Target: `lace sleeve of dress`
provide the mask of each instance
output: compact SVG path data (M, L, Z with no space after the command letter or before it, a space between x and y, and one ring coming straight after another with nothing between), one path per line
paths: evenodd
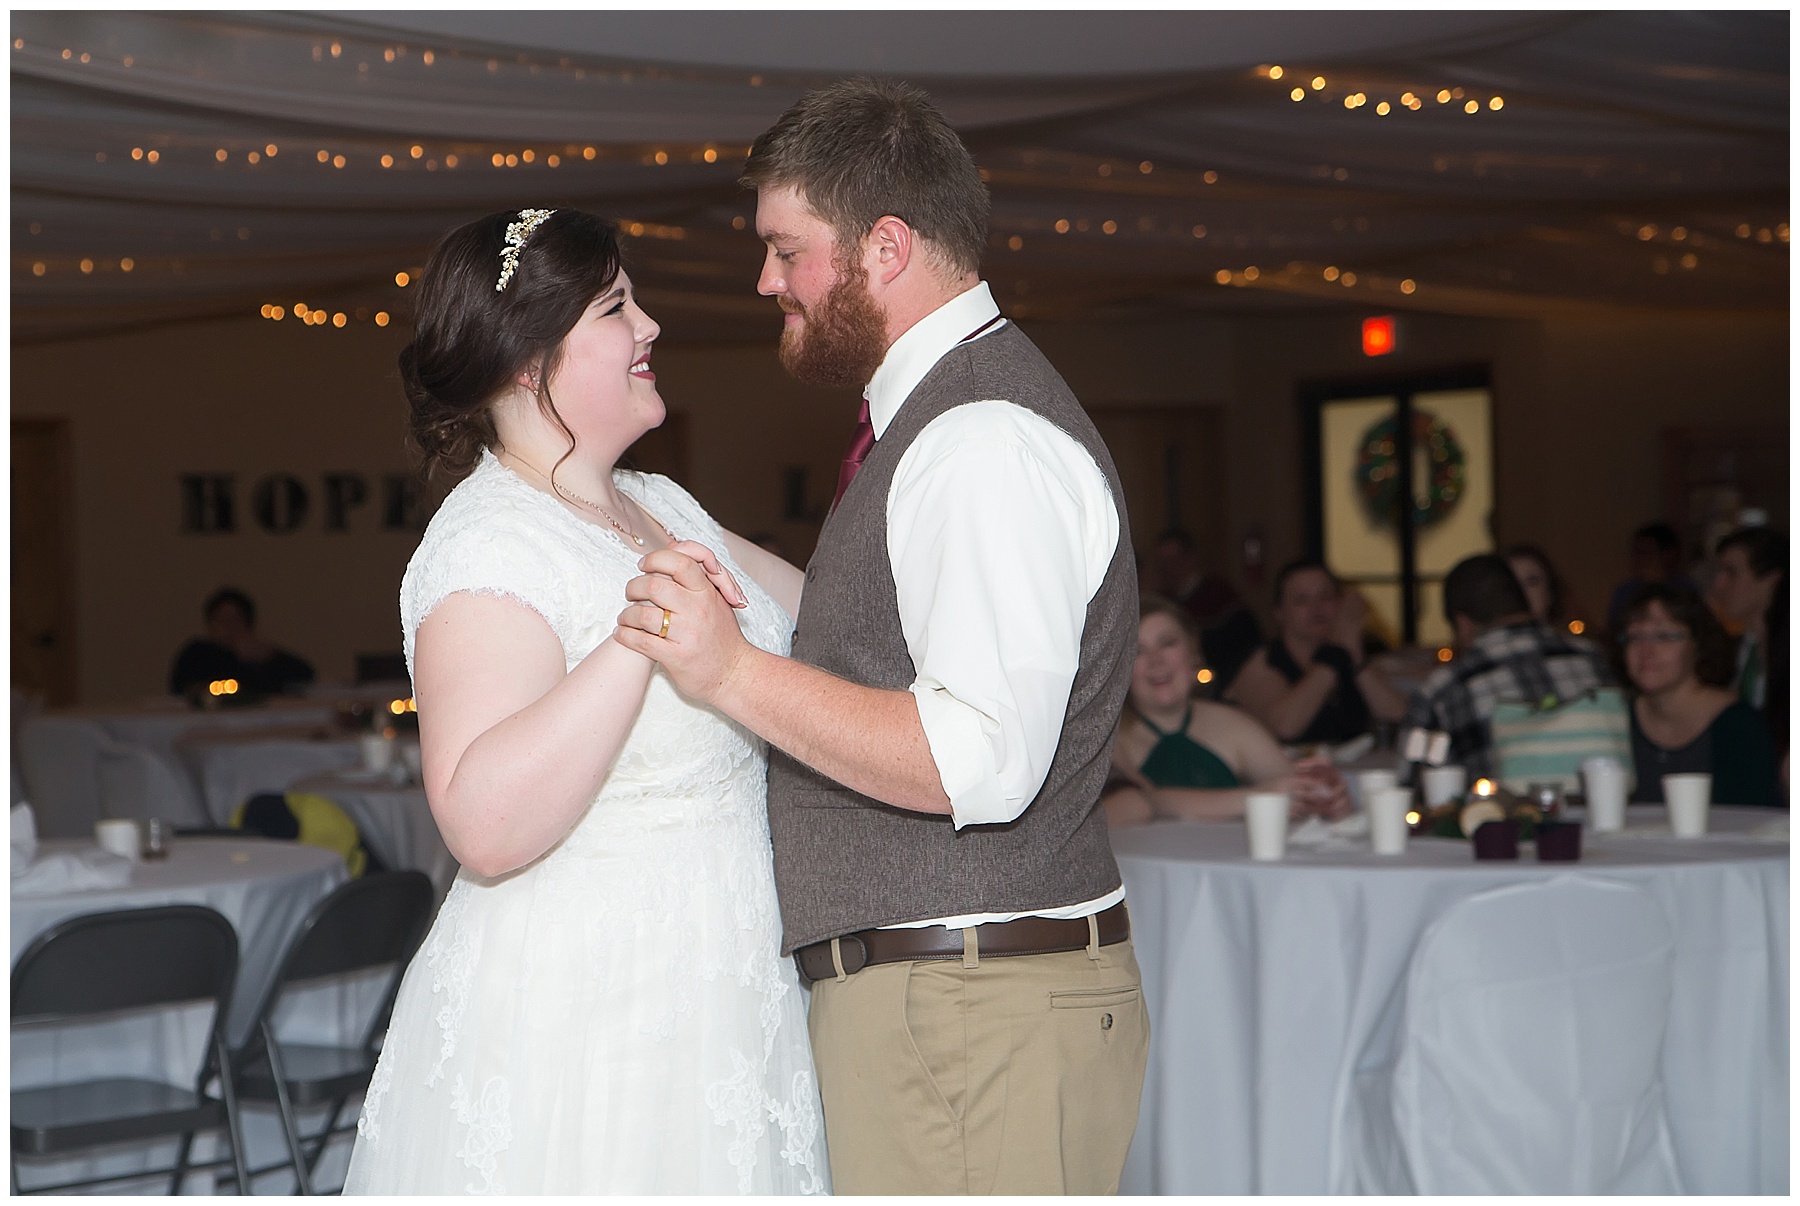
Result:
M443 600L456 593L484 594L513 600L541 615L566 649L568 642L569 605L566 577L558 571L542 537L520 518L504 512L451 514L448 502L433 522L409 564L401 588L401 614L408 674L414 671L415 637L421 623Z

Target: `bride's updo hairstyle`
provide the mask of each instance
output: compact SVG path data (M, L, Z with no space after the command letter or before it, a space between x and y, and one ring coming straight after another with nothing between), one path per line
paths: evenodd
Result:
M398 365L410 408L412 438L423 455L425 472L464 475L498 439L491 404L513 386L520 372L536 372L538 404L574 445L574 437L555 409L548 385L560 359L564 339L593 300L611 289L622 265L615 226L585 211L558 209L528 232L503 290L495 288L504 270L507 226L521 221L518 211L492 214L452 231L432 252L420 280L413 340L400 353Z

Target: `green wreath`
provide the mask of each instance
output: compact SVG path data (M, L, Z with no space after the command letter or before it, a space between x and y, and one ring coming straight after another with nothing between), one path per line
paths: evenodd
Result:
M1463 494L1466 482L1466 457L1450 428L1429 411L1413 412L1413 445L1426 451L1427 479L1423 498L1414 502L1414 528L1423 528L1441 521L1453 510ZM1394 525L1398 520L1400 480L1397 452L1397 417L1391 415L1373 424L1364 434L1355 471L1356 486L1377 524Z

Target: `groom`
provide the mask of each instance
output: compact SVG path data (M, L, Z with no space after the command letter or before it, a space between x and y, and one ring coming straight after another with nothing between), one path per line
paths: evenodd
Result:
M1098 803L1135 649L1138 592L1116 468L1079 402L1029 339L1002 317L978 271L987 236L988 193L966 148L921 92L903 85L853 79L807 95L754 143L742 181L758 193L756 227L768 250L758 289L785 311L781 360L802 382L863 388L865 402L832 509L809 566L790 660L748 646L724 602L692 561L670 550L647 556L620 639L661 662L677 686L770 741L769 813L786 948L813 983L810 1022L835 1188L840 1193L1114 1193L1137 1118L1149 1032L1118 873Z

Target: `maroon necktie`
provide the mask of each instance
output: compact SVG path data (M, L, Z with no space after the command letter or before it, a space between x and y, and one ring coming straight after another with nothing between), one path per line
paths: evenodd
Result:
M860 410L858 423L840 469L840 476L831 509L835 509L876 442L872 427L869 404L865 396ZM962 339L958 344L968 342L984 333L1002 320L1002 316L997 314Z
M869 404L865 397L860 409L858 423L842 463L838 482L832 505L833 511L853 480L876 441L872 427Z

